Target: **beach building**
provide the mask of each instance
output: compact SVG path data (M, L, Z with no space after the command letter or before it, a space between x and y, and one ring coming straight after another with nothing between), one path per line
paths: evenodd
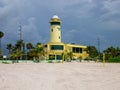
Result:
M80 58L84 59L88 57L88 55L86 51L87 46L82 45L70 44L65 43L61 41L61 22L60 18L56 15L54 15L51 19L49 23L50 23L50 41L42 47L44 47L45 55L45 56L47 59L58 60L62 60L63 56L64 56L65 59L69 59L69 58L73 59L77 59Z

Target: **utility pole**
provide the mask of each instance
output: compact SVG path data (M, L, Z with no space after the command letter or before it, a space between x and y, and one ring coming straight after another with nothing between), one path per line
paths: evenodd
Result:
M22 40L22 26L20 22L19 29L19 40Z
M22 26L20 22L19 27L19 42L22 42ZM20 44L20 51L22 51L21 47L22 47L24 46ZM22 59L22 55L20 55L20 59Z
M98 59L100 59L100 38L99 37L97 38L98 44Z

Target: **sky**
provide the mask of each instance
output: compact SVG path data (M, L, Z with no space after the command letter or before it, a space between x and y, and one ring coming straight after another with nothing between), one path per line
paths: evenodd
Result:
M2 39L2 48L5 54L6 54L6 44L10 43L15 44L15 43L19 38L19 27L21 24L22 28L22 38L26 43L29 42L35 44L38 42L45 43L49 42L50 38L50 27L49 22L53 15L58 15L59 17L62 21L61 29L62 35L62 42L67 43L74 43L82 45L93 45L97 47L98 47L98 39L100 43L100 49L101 51L111 46L118 47L120 47L120 0L0 0L0 31L4 32L4 36Z

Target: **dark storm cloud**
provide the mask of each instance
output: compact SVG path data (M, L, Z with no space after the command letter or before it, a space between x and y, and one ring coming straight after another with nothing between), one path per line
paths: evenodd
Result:
M18 33L19 27L20 22L22 26L23 38L26 42L34 42L32 43L40 42L45 43L49 41L49 21L51 17L55 14L57 14L62 20L62 41L69 43L73 42L76 43L81 44L79 43L90 45L90 44L97 45L97 38L99 37L101 40L101 45L102 49L104 49L108 46L114 45L119 46L120 46L119 34L120 32L120 0L57 0L59 1L53 0L4 0L0 0L0 30L4 32L5 34L4 38L2 39L4 48L7 43L15 43L16 41L19 37L19 31ZM115 43L113 45L112 41L113 42Z

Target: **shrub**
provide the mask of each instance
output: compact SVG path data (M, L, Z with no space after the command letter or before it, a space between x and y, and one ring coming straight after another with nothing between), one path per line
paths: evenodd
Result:
M49 60L48 63L53 63L53 61L51 60Z
M113 58L112 58L108 60L107 61L107 62L120 63L120 56L118 56Z
M32 60L34 61L32 62L39 63L39 60Z
M1 63L7 64L11 64L9 62L4 61Z
M58 59L56 63L61 63L60 59L59 61Z

